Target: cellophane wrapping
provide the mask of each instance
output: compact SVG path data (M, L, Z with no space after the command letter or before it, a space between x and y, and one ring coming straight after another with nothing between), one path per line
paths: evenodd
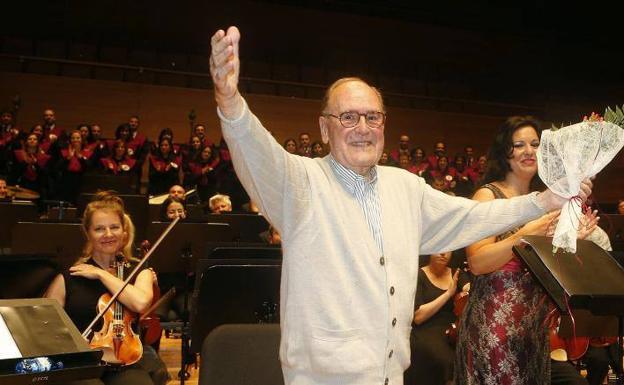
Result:
M617 125L604 121L584 121L579 123L554 130L543 130L541 138L541 142L537 156L538 160L538 172L541 179L551 191L569 200L562 208L560 217L554 234L553 245L555 249L561 249L572 253L576 252L576 243L579 220L582 215L581 201L573 198L579 195L581 182L585 179L594 176L606 166L616 155L624 145L624 130Z

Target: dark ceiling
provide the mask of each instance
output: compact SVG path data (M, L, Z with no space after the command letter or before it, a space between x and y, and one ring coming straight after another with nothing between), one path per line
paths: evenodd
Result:
M422 71L422 63L435 66L436 76L469 83L471 87L481 86L487 98L503 94L511 89L525 99L546 89L557 89L561 95L575 93L580 97L600 99L601 86L610 88L610 101L615 90L620 103L624 101L624 92L618 93L624 85L624 45L620 9L593 1L582 6L550 1L495 2L482 0L460 1L421 1L413 0L359 1L335 0L315 1L255 0L203 1L125 0L93 1L65 0L25 1L12 3L12 13L1 24L3 36L18 36L36 39L52 39L122 45L128 48L207 55L210 35L218 28L239 24L243 33L246 59L327 65L327 58L344 56L344 64L355 68L359 65L357 52L364 52L363 58L374 71L402 76ZM419 30L420 26L441 32L436 36L397 32ZM481 84L486 77L490 84Z
M2 24L3 34L39 37L56 37L117 41L138 44L158 45L162 48L196 47L205 43L205 30L252 17L248 13L248 4L286 7L294 10L304 9L335 13L353 14L425 24L431 24L482 32L513 34L533 38L548 34L567 39L581 47L609 48L616 44L622 49L621 11L613 5L618 2L602 6L597 1L574 6L571 1L562 6L560 2L529 0L518 2L496 2L482 0L460 1L439 0L435 1L397 0L359 1L335 0L313 1L260 0L250 1L231 0L222 2L193 0L175 2L160 0L113 0L96 2L75 0L52 0L40 1L25 0L12 3L10 16L6 13ZM265 20L267 24L277 20Z

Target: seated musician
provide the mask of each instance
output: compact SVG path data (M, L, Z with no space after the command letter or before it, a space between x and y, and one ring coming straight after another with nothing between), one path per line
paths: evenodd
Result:
M184 313L184 295L187 284L185 275L178 273L158 273L159 286L164 293L175 287L177 294L169 304L168 306L162 306L158 309L161 319L169 321L174 321L182 319ZM162 204L160 210L160 219L164 222L170 222L179 217L181 220L185 219L187 214L186 207L186 202L184 199L184 190L181 186L177 185L171 187L168 198ZM163 307L167 309L163 311Z
M111 267L116 260L117 255L123 255L124 261L133 264L137 261L132 256L132 243L134 239L134 227L130 218L125 212L122 200L114 194L102 192L84 209L83 228L87 238L82 257L70 268L55 278L45 294L46 297L57 299L80 331L85 330L95 317L100 296L114 293L122 286L123 280L111 272ZM100 379L102 384L127 384L146 385L166 383L167 373L162 362L149 346L143 346L143 356L138 362L129 365L111 364ZM147 310L152 303L153 291L153 273L145 268L136 277L133 283L127 286L118 298L124 309L139 314ZM102 320L92 329L96 331L102 329ZM150 372L154 373L155 380L160 379L153 382ZM131 269L126 269L126 274L130 273Z
M468 274L459 269L453 271L448 265L451 258L451 252L431 255L430 262L419 270L416 296L415 301L414 326L411 336L411 365L404 374L405 385L424 385L429 384L434 385L451 384L453 379L453 365L455 358L455 351L445 332L457 318L453 311L453 299L457 290L468 292L470 285L468 279Z
M170 195L163 203L161 206L160 215L162 221L171 221L176 218L185 219L186 217L186 205L184 199L177 196L172 196Z
M6 180L0 178L0 202L4 202L11 201L12 197L9 193Z
M209 199L208 205L211 213L216 214L227 213L232 212L232 204L229 196L222 194L216 194Z

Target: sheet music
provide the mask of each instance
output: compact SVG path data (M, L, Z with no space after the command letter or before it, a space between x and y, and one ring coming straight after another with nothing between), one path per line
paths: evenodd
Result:
M0 316L0 360L4 359L21 358L22 355L13 338L11 333L6 324L1 313Z

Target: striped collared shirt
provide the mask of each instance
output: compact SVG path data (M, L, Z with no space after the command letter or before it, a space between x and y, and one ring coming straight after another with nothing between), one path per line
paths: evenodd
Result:
M381 220L381 208L377 184L377 171L376 166L372 167L367 176L360 175L338 163L330 154L329 156L330 162L332 169L345 189L353 195L362 209L369 228L377 246L380 252L383 252Z

